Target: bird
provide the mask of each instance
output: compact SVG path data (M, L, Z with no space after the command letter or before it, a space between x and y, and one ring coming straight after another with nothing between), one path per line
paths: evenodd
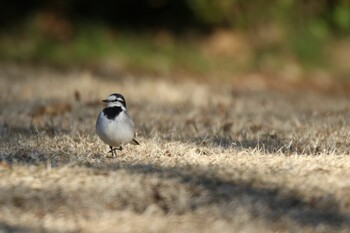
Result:
M135 134L134 122L130 116L127 111L127 107L125 99L122 94L117 93L109 95L107 99L101 101L108 105L99 113L97 118L96 125L96 132L100 139L110 147L110 152L114 158L117 150L122 150L122 146L128 143L139 145L139 142L134 138Z

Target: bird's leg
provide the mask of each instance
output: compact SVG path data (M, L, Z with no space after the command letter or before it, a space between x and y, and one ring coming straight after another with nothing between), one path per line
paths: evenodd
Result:
M111 153L114 158L116 154L116 150L122 150L123 149L122 146L117 147L113 148L114 147L110 146L110 151L107 153Z
M107 153L111 153L114 158L115 156L115 149L117 148L113 148L111 145L110 147L110 151Z

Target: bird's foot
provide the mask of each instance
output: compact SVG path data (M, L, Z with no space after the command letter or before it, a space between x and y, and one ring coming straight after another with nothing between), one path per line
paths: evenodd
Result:
M113 158L114 158L116 154L116 150L122 150L122 146L116 147L114 147L110 146L110 151L107 153L111 153Z

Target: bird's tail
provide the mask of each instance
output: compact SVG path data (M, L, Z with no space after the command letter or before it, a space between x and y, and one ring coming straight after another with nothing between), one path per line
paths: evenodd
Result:
M136 139L132 139L131 144L136 145L140 145L138 141Z

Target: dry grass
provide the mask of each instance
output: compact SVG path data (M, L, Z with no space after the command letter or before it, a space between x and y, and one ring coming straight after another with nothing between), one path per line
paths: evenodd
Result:
M350 232L350 117L349 98L345 96L326 96L314 93L290 92L286 93L264 90L248 91L227 85L164 81L146 78L125 77L121 78L101 77L84 71L61 72L51 69L36 69L7 65L0 68L0 232ZM115 158L106 157L107 148L94 133L95 118L102 107L98 101L113 92L121 92L126 97L130 113L136 121L140 146L128 146Z

